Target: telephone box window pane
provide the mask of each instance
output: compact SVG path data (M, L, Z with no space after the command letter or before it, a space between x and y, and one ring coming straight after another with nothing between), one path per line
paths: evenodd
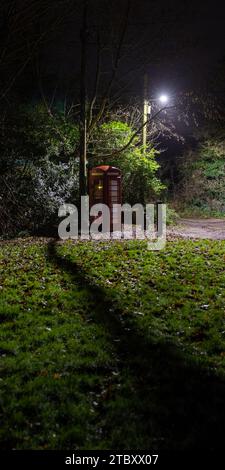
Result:
M98 179L100 180L95 180L94 183L93 194L94 200L98 200L98 201L103 199L103 183L102 179Z

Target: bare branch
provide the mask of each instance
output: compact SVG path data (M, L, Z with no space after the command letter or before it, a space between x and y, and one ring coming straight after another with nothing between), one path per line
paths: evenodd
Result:
M128 24L130 11L131 7L131 0L128 0L123 22L121 33L118 45L116 56L114 63L111 77L108 84L106 92L102 100L99 111L96 116L94 120L92 122L89 129L89 134L91 133L94 127L101 119L105 110L105 107L107 103L108 98L116 76L120 62L122 49L126 33Z
M122 147L121 148L114 151L110 154L109 155L105 155L105 157L115 156L118 155L126 150L131 145L134 140L139 134L141 130L151 122L157 118L160 113L166 110L171 109L176 107L174 106L169 106L171 107L166 107L162 108L152 116L145 121L132 135L128 142Z
M98 30L97 37L97 58L95 82L94 90L91 102L90 104L88 122L88 128L89 128L92 122L94 105L95 105L97 97L99 82L100 78L101 62L101 48L100 33Z

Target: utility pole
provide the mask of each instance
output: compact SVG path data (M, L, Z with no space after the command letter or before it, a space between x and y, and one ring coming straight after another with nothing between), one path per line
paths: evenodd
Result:
M88 0L84 0L83 15L82 26L80 34L81 44L81 67L80 74L81 72L80 83L80 165L79 178L80 196L84 196L87 195L87 122L86 111L87 89L87 35L88 33L87 28L88 6Z
M143 120L142 137L143 151L144 155L146 153L147 137L147 127L148 115L152 114L151 113L151 107L149 103L149 99L148 80L148 74L146 73L144 74L143 93Z
M143 121L142 140L143 148L143 152L144 154L146 150L147 140L147 129L148 109L149 108L148 101L148 76L146 72L144 76L143 96Z

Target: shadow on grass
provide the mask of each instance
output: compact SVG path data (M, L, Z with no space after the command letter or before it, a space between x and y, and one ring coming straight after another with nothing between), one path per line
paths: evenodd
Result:
M69 273L74 283L84 286L88 291L93 301L91 316L93 322L103 325L110 337L110 341L114 348L116 368L112 376L108 376L108 386L102 398L99 408L98 421L97 425L100 431L99 442L99 447L124 450L132 449L179 450L201 449L210 450L220 449L224 448L225 432L225 381L212 373L198 366L173 345L160 341L156 342L140 332L131 321L123 316L121 307L112 307L112 300L109 292L88 281L86 273L72 261L58 255L55 242L51 242L48 246L48 255L50 260L61 269Z

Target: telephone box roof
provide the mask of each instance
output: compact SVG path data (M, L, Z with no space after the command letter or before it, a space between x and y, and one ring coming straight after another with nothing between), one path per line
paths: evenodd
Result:
M121 171L117 168L109 165L99 165L101 166L97 166L91 169L91 171L96 170L100 170L104 172L109 172L107 171L112 170Z

